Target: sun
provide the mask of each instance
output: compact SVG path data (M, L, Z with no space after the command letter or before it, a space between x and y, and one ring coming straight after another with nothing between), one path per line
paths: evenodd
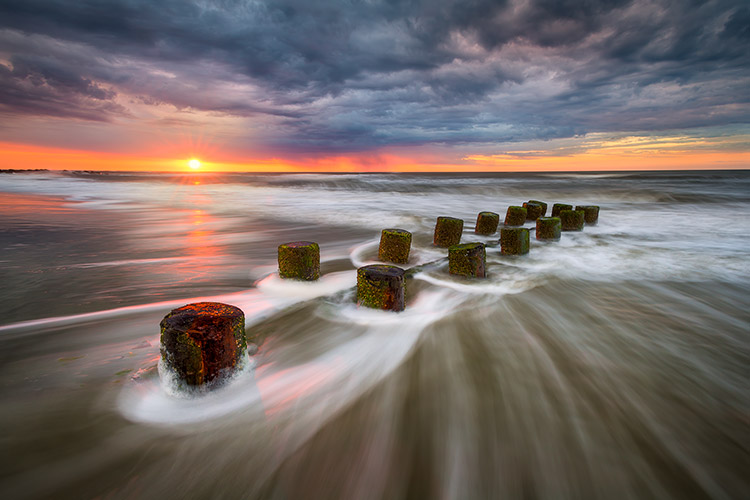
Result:
M198 170L201 166L201 161L197 159L193 158L188 161L188 166L192 169Z

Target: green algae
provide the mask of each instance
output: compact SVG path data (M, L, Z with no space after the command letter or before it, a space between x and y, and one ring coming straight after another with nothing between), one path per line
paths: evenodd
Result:
M538 203L532 202L526 202L522 204L527 210L527 214L526 221L536 221L540 217L544 215L545 211L542 205Z
M486 253L485 244L476 242L478 243L468 243L451 246L448 250L449 260L449 274L458 275L481 278L485 277L486 257Z
M492 212L485 211L478 214L475 230L475 234L486 235L490 235L496 232L499 222L499 214Z
M318 244L314 242L304 241L299 241L282 244L278 248L278 254L279 276L284 279L293 279L307 281L314 281L318 279L320 275L320 249Z
M567 204L555 203L552 208L551 216L554 217L559 217L562 210L572 210L574 206Z
M536 222L536 238L540 240L547 240L545 239L558 240L561 236L561 219L558 217L540 217Z
M562 231L582 231L584 224L584 210L562 210L560 213L561 227Z
M580 210L584 210L584 221L586 225L595 225L598 221L600 207L592 205L577 205L575 208L576 211Z
M412 240L412 234L405 230L392 228L382 230L378 254L378 259L382 261L403 264L408 262L410 252L410 248Z
M538 217L542 217L546 216L546 212L549 205L545 202L537 200L529 200L528 203L532 203L540 205L542 208L542 212L540 216Z
M527 218L527 208L520 206L509 206L507 210L505 220L504 222L506 226L519 226L524 224Z
M434 234L434 245L440 247L446 248L458 244L460 241L463 228L463 220L446 216L442 216L437 218Z
M170 339L166 327L162 327L161 334L161 356L166 365L176 373L178 377L189 385L202 385L205 381L205 370L202 353L199 345L189 336L185 333L179 333Z
M501 229L501 236L500 240L501 246L501 253L504 255L520 255L529 253L530 243L529 228L516 228L506 227Z
M383 310L402 311L405 306L405 271L397 266L383 265L371 265L362 267L357 270L357 304L366 307Z

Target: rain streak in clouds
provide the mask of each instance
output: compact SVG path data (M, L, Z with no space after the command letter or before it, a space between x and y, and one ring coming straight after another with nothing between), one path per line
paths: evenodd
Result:
M747 130L750 113L750 7L743 1L658 0L376 1L293 1L7 0L0 3L0 111L7 122L38 117L148 126L209 123L224 119L233 119L233 144L301 154L363 152L394 146L443 146L492 151L507 143L575 137L595 133L657 133L677 129Z

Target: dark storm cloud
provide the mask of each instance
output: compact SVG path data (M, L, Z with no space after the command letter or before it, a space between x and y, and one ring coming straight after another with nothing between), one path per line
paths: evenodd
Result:
M304 151L357 150L396 144L446 144L491 143L554 138L603 131L641 131L747 123L750 80L750 10L738 1L643 0L381 1L288 0L267 2L146 0L5 0L0 5L0 54L6 53L8 64L0 68L0 105L5 112L107 120L127 112L116 96L131 95L132 101L270 120L268 144Z

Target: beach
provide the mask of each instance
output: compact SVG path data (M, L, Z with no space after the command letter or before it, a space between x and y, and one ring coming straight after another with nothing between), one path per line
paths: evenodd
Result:
M200 174L41 172L0 175L0 386L2 441L0 495L4 498L457 498L742 498L750 489L750 258L750 172L746 171L446 174ZM205 299L239 306L245 313L248 340L255 345L237 374L215 391L187 391L159 367L159 321L173 308ZM598 223L553 241L532 240L529 255L504 257L496 247L487 247L487 278L472 280L447 274L446 251L431 244L438 215L464 219L462 242L496 243L500 235L473 234L479 211L499 212L530 199L601 207ZM355 303L356 268L376 262L381 229L402 228L414 234L408 268L431 263L407 281L406 311L396 313L358 308ZM321 244L321 279L314 283L287 282L276 275L277 245L303 239Z

